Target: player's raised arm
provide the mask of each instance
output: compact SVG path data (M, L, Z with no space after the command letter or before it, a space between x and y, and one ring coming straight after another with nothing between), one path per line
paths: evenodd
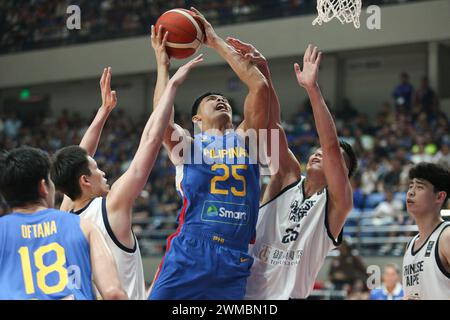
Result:
M91 263L92 272L93 276L93 280L103 299L108 300L127 300L128 298L126 292L124 291L120 282L116 264L103 236L98 228L91 222L80 217L80 227L85 235L89 243Z
M139 146L129 168L113 185L107 197L107 206L108 212L112 217L110 221L112 229L119 241L126 244L132 244L132 240L130 232L132 206L134 201L141 192L147 181L161 146L164 134L169 122L177 88L184 82L190 70L203 61L202 55L200 55L178 69L178 70L169 81L159 101L158 106L153 112L147 122L142 134Z
M157 78L154 91L153 104L154 109L158 107L162 95L169 81L169 77L170 59L166 51L166 44L168 35L168 31L164 31L164 27L162 25L156 33L154 25L151 28L151 40L152 48L154 49L157 66ZM170 156L171 156L171 152L175 145L181 141L182 139L189 138L184 130L174 122L174 107L172 104L171 109L171 114L168 126L165 132L163 143L164 147L168 150ZM175 166L181 160L174 157L170 157ZM175 132L176 139L172 139L174 132Z
M279 99L272 82L271 75L267 59L252 45L241 41L232 37L227 37L226 41L230 45L247 60L256 65L267 80L269 86L270 96L269 104L268 137L268 151L271 157L278 157L278 164L271 168L272 178L266 189L262 202L263 203L271 199L277 194L286 186L298 180L301 174L301 166L294 155L289 148L287 138L281 122L281 111ZM271 146L271 129L278 130L278 147L273 149L278 151L278 154L273 154ZM275 163L273 160L271 164Z
M111 90L111 80L112 72L111 67L104 68L100 81L101 97L102 103L89 127L83 136L79 146L86 150L89 156L93 157L97 150L103 128L111 112L117 104L117 95L115 90ZM65 211L70 211L73 207L73 202L68 196L64 195L63 201L60 207L60 210Z
M243 129L267 129L269 114L269 87L266 79L256 66L248 60L243 58L241 55L216 34L212 26L198 10L191 8L196 14L204 26L206 38L205 44L215 50L230 66L243 83L248 87L249 91L244 104L244 117L245 125Z
M303 71L296 62L294 68L299 85L305 88L307 92L312 105L313 113L321 147L323 154L323 167L331 202L331 205L328 217L329 226L333 236L337 238L345 222L346 217L352 208L352 191L344 158L341 151L336 129L333 119L326 105L318 84L318 74L322 53L318 51L318 48L309 45L304 55Z

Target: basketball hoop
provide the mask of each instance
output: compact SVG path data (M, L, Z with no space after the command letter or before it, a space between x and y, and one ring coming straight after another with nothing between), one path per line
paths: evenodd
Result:
M361 7L362 5L361 0L317 0L317 10L318 14L317 18L313 21L313 25L317 24L321 25L323 21L325 24L331 20L331 19L336 18L343 24L346 23L353 23L356 29L360 27L359 17L361 12Z

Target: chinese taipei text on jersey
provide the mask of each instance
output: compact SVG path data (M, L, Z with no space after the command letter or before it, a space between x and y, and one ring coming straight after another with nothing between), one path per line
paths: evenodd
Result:
M52 209L48 209L31 214L12 213L0 218L0 299L75 299L79 300L94 299L93 289L91 283L91 270L89 244L80 227L80 217Z
M254 239L260 193L259 180L259 165L246 146L243 138L234 132L219 136L213 136L202 133L195 135L190 155L184 155L184 164L177 166L176 186L183 199L183 206L178 216L179 225L177 232L168 238L166 254L156 275L149 299L240 299L244 297L247 279L253 259L247 253L249 243Z
M325 188L306 199L304 193L304 187L305 177L301 177L301 179L282 190L278 195L260 208L256 231L256 243L250 247L250 254L255 258L247 286L246 299L259 300L274 299L305 298L310 294L319 271L329 251L333 249L340 244L342 237L342 230L336 242L328 230L327 209L328 196Z
M439 239L444 229L450 227L450 222L441 222L432 233L420 248L414 248L414 242L418 239L419 234L414 237L407 245L403 261L403 284L405 292L405 296L415 296L422 300L446 300L450 299L450 273L444 267L439 256Z

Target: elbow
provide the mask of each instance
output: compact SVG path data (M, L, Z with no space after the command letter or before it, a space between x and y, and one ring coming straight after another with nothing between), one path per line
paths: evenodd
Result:
M104 291L103 298L106 300L128 300L128 297L126 293L122 288L118 287L108 289L105 293Z

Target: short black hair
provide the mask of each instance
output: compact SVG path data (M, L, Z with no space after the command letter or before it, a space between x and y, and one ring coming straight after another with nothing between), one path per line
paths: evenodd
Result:
M450 194L450 171L448 167L444 165L432 163L424 162L420 162L410 169L409 174L409 179L411 180L415 178L418 179L425 180L432 184L435 192L445 191L447 195L445 200L442 205L444 205L448 199Z
M39 184L43 179L49 186L49 177L51 165L50 159L47 153L40 149L24 146L4 152L0 155L0 192L3 196L6 203L10 208L32 204L38 202L41 198L39 191Z
M348 177L351 178L354 174L356 171L358 166L356 153L354 151L351 145L343 140L339 138L339 144L342 149L343 149L348 161L347 168L348 166Z
M1 193L0 194L0 217L8 213L9 212L9 208Z
M78 199L82 193L79 183L79 179L82 175L86 175L90 176L91 174L89 167L88 155L86 150L76 145L72 145L61 149L53 156L52 163L51 176L57 190L63 193L73 200Z
M205 93L204 93L198 97L197 97L192 106L191 111L191 118L195 116L198 112L198 109L201 102L205 97L212 95L219 95L223 97L225 97L225 95L221 93L215 92L207 92Z

